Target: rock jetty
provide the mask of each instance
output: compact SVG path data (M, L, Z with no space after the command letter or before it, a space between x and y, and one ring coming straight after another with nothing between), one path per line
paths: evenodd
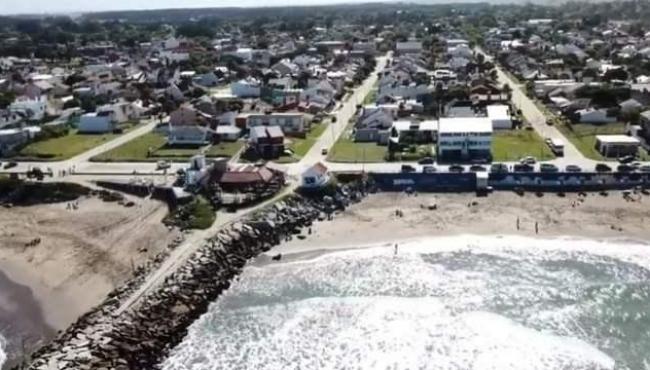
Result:
M244 220L223 229L203 245L157 288L139 300L131 309L116 317L112 315L120 305L146 279L146 274L162 262L163 257L143 268L132 280L109 295L102 304L84 316L49 344L34 353L29 369L47 370L54 369L97 370L156 369L169 351L183 339L190 324L206 311L209 304L230 286L230 282L240 273L248 260L292 237L301 234L302 229L311 226L314 221L329 219L338 210L344 209L352 202L360 201L366 192L366 184L340 185L331 196L313 195L291 195L267 207Z

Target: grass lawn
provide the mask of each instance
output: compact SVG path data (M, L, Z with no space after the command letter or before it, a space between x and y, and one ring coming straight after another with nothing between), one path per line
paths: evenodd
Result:
M387 151L387 146L381 146L376 143L370 142L357 143L346 137L341 137L330 150L328 160L334 162L355 163L360 162L371 163L384 162Z
M68 159L109 141L121 135L112 133L104 134L79 134L75 131L71 131L68 135L60 137L30 143L21 149L15 158L21 160L52 161L56 161Z
M510 130L508 131L495 131L493 136L492 147L492 155L494 161L514 161L526 156L532 156L540 160L549 160L555 157L548 146L536 132L531 130Z
M283 156L274 161L281 163L290 163L299 161L311 148L329 126L330 125L324 122L322 123L313 125L310 131L305 138L291 137L287 139L291 141L288 147L294 152L293 156Z
M387 146L381 146L373 142L368 143L366 142L354 142L352 136L352 129L354 125L354 119L352 119L341 136L329 151L328 160L334 162L354 163L361 162L371 163L384 162L387 154Z
M585 156L591 159L598 160L606 159L595 149L596 139L596 135L621 134L625 134L625 123L616 122L612 123L597 125L591 124L570 124L572 125L559 124L556 126L569 141L573 143L580 152ZM643 160L648 157L648 153L644 150L640 149L639 157Z
M161 160L180 161L184 161L196 154L198 154L201 148L194 146L167 146L165 136L154 132L150 132L109 151L92 158L93 161L105 162L118 161L156 161ZM206 157L230 157L237 153L239 149L244 145L243 141L225 142L213 145L206 151ZM151 155L148 154L151 147Z

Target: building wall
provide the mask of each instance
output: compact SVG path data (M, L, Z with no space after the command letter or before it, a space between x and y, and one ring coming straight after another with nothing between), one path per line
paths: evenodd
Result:
M80 133L105 133L112 132L115 126L112 121L112 117L110 116L83 115L80 119L78 129Z
M464 160L489 158L491 154L492 135L489 133L443 133L438 135L438 157L444 160Z

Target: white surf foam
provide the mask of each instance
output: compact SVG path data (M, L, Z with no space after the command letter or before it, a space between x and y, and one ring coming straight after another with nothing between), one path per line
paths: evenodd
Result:
M649 281L650 247L640 244L565 238L547 240L516 237L462 236L425 239L401 243L397 257L390 246L331 252L311 259L246 268L239 280L190 328L188 335L163 364L164 370L243 369L614 369L634 368L616 363L621 357L633 364L647 363L641 342L638 349L629 349L625 338L606 338L599 333L631 330L626 326L606 326L612 318L618 319L618 302L624 300L629 323L648 323L642 307L648 304L647 290L637 288L635 284Z

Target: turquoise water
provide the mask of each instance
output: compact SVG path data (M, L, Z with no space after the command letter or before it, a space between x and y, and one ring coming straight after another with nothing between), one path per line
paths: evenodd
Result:
M564 239L544 240L513 237L489 237L459 236L424 240L402 244L398 254L389 246L326 253L314 258L247 267L237 282L190 329L188 335L163 364L165 370L242 369L607 369L650 369L650 247L644 245Z

